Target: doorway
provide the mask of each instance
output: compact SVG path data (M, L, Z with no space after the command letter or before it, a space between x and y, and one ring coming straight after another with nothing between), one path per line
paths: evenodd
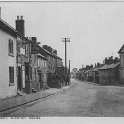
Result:
M18 78L17 76L18 80L18 90L21 91L22 89L22 71L20 65L18 68Z

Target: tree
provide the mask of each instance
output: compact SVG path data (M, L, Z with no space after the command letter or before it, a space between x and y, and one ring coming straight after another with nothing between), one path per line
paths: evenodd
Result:
M105 64L109 64L107 57L106 56L103 62Z
M98 62L97 63L97 67L100 67L101 64Z
M114 58L114 63L116 63L120 61L121 60L117 57Z

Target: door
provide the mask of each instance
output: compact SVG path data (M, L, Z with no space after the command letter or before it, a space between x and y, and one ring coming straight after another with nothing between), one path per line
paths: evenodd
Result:
M38 73L40 86L40 89L43 89L43 83L41 73Z
M21 92L22 88L22 71L20 65L18 68L18 88Z

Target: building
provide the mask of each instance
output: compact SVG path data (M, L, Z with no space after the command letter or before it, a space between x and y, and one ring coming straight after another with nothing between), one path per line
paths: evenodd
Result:
M16 29L13 28L7 23L1 19L0 20L0 34L1 38L0 43L0 50L1 62L0 69L4 71L3 73L1 70L0 74L1 78L0 79L0 98L3 98L13 96L19 94L35 92L40 91L40 90L48 87L48 81L50 85L51 84L54 84L54 80L49 80L49 75L54 79L56 78L56 73L57 68L59 68L63 67L62 59L61 58L57 56L57 51L52 48L48 46L40 47L36 37L25 37L25 22L23 18L23 16L17 16L17 18L15 22L16 28ZM56 85L56 80L55 83Z
M63 67L63 65L62 58L61 58L56 55L56 67Z
M41 46L39 45L38 44L37 40L34 40L34 43L32 45L32 56L33 56L36 58L31 60L34 60L35 62L32 61L36 66L35 70L37 71L33 74L35 74L35 78L37 73L37 81L39 84L39 86L40 90L48 88L47 82L48 72L48 62L46 57L45 56L45 52Z
M17 18L15 22L16 22L17 38L17 85L18 93L24 93L22 92L29 93L31 92L30 86L31 88L31 84L30 84L32 79L31 78L31 73L30 75L31 70L30 63L30 43L31 41L26 37L25 36L25 31L24 33L25 28L23 16L17 16Z
M90 69L86 71L86 80L89 81L93 81L93 69Z
M43 66L43 65L39 63L41 62L42 64L41 57L38 44L37 39L36 37L25 37L25 25L24 27L25 22L23 18L23 16L17 16L16 25L16 30L18 31L17 44L17 64L18 68L17 72L18 76L17 75L18 81L18 91L24 92L26 93L30 93L40 91L42 82L43 81L45 80L42 78L43 72L41 65ZM48 76L44 76L45 78ZM42 59L44 58L43 56ZM46 63L46 58L45 61ZM46 80L45 82L47 82Z
M120 57L120 82L123 83L124 83L124 44L120 49L118 53L119 53Z
M48 73L53 74L54 74L56 70L57 62L56 56L57 52L56 53L56 54L52 52L54 51L52 47L51 49L51 47L47 45L43 45L43 47L42 47L45 53L45 57L47 58L48 62Z
M44 89L43 90L47 88L48 88L47 81L47 68L48 70L47 65L47 59L45 58L46 57L41 54L37 54L38 64L38 77L40 84L40 89Z
M95 83L99 83L99 67L97 67L93 69L93 82Z
M119 62L117 63L110 64L108 65L106 64L100 68L99 69L99 80L100 84L105 84L110 85L111 84L115 84L119 83L119 71L120 63Z
M47 77L47 83L49 87L59 87L58 81L59 82L57 77L59 77L57 73L58 72L59 74L58 70L61 70L62 73L63 71L62 76L63 74L64 73L62 67L63 69L63 65L62 60L61 58L57 56L57 51L52 48L51 47L47 45L43 45L42 50L43 55L47 58L47 62L48 66L46 67L48 67L47 71L47 75L48 79ZM60 68L62 69L57 69Z
M5 20L0 19L0 58L1 56L0 68L1 72L0 70L0 98L10 97L11 96L15 96L17 93L17 83L16 66L17 66L16 63L16 41L17 37L16 33L17 34L16 30L9 25L9 24L4 21Z
M77 68L73 68L71 72L71 76L72 78L76 78L76 73L77 75L78 69Z

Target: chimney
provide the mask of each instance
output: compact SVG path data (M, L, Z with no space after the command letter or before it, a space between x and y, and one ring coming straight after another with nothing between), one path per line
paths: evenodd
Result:
M57 50L54 50L53 52L56 56L57 54Z
M35 43L37 42L37 38L35 37L31 37L32 42Z
M16 25L16 29L21 35L25 36L25 30L23 17L22 15L19 19L19 16L17 16Z
M19 16L17 16L17 20L19 20Z
M23 16L21 16L21 20L23 20Z

